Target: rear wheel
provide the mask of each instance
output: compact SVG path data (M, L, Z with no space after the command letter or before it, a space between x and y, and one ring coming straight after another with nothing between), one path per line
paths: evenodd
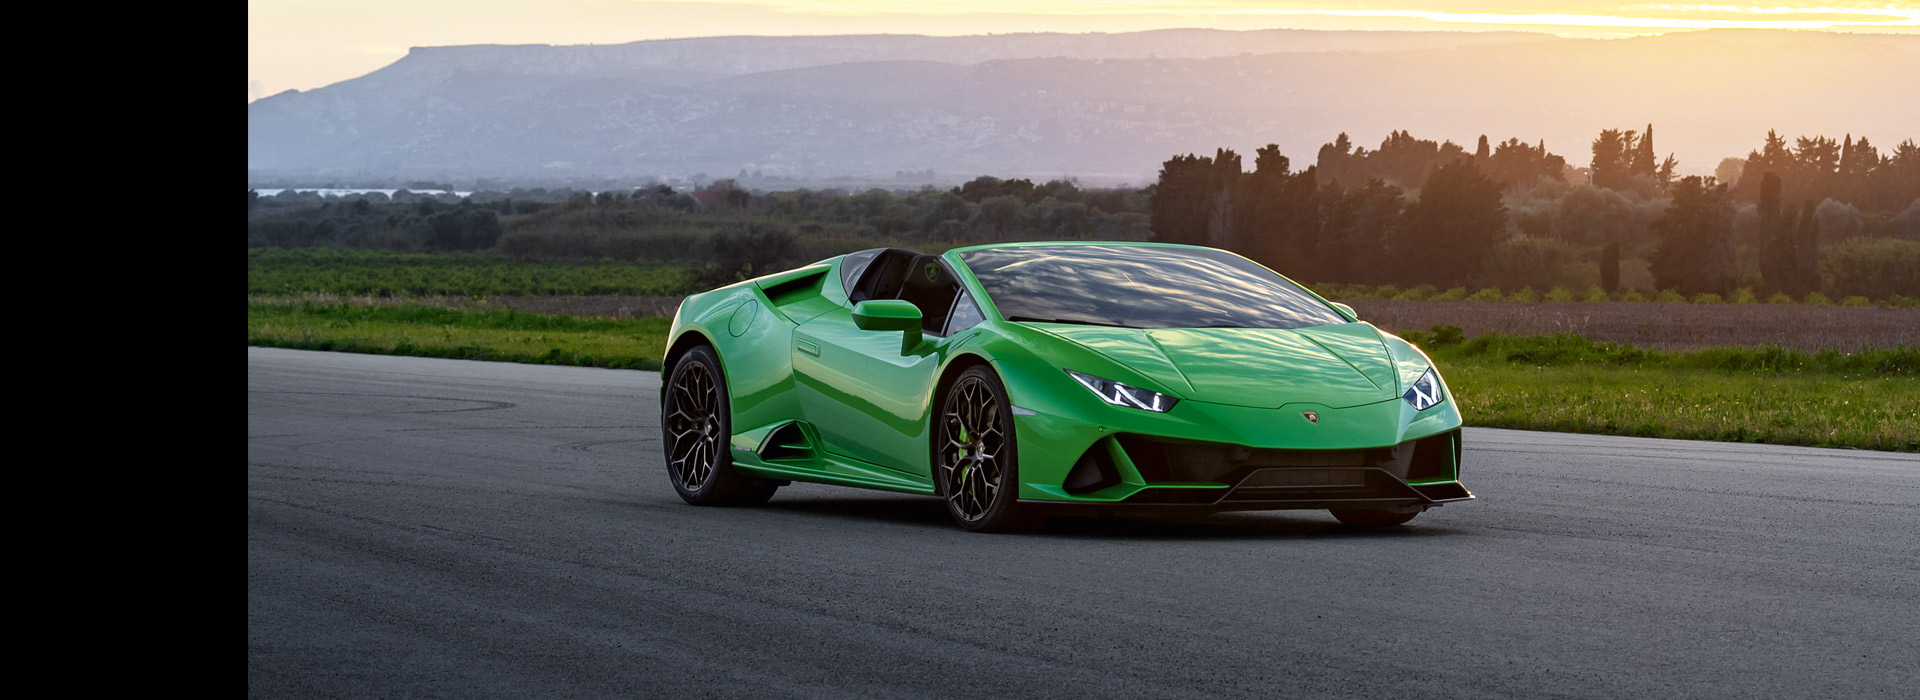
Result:
M1350 526L1379 527L1398 525L1408 522L1419 514L1419 510L1398 511L1379 509L1330 509L1330 513L1342 523Z
M1018 503L1018 464L1009 399L999 378L987 367L973 367L960 374L946 391L934 417L934 477L936 489L956 523L972 532L1030 532L1038 528L1045 518Z
M669 475L676 491L686 502L696 505L755 505L766 502L777 489L777 485L739 473L732 468L730 446L730 411L726 386L717 357L709 347L699 345L680 357L669 376L662 411L663 444Z

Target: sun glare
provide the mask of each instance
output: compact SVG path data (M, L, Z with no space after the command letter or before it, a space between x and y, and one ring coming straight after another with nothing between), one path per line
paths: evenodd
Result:
M792 13L840 15L955 15L972 14L1112 16L1121 15L1177 16L1196 15L1258 17L1307 17L1416 20L1456 25L1476 25L1585 28L1709 29L1720 28L1779 29L1920 28L1920 4L1906 3L1837 6L1776 6L1692 4L1636 4L1580 3L1580 8L1545 12L1537 4L1486 2L1478 12L1398 7L1355 8L1334 3L1254 3L1211 0L1172 2L1161 0L925 0L909 3L874 0L719 0L736 4L749 4ZM710 0L669 0L676 2L714 2ZM1502 5L1513 5L1512 10L1498 10Z

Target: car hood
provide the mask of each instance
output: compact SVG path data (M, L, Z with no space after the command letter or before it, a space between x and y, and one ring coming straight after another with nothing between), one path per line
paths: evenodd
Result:
M1395 362L1376 329L1362 322L1297 329L1133 329L1081 325L1033 323L1028 325L1093 350L1155 381L1183 398L1204 402L1260 408L1276 408L1289 403L1316 403L1332 408L1350 407L1396 398Z

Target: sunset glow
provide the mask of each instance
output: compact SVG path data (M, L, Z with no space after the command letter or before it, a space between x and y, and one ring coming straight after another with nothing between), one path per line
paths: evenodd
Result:
M280 0L254 0L248 3L248 100L287 89L311 89L370 72L406 54L409 47L468 44L609 44L652 39L734 35L918 34L945 35L1029 32L1124 32L1174 28L1447 31L1529 31L1568 37L1614 38L1706 29L1776 29L1920 34L1920 2L1780 4L1704 4L1570 0L1533 4L1516 0L1457 0L1390 2L1368 7L1322 2L1244 2L1229 0L929 0L910 2L852 0L416 0L399 4L376 0L342 0L321 4Z
M1773 29L1839 29L1853 27L1920 27L1920 4L1904 3L1828 6L1758 6L1687 4L1564 3L1566 11L1542 12L1527 3L1506 12L1495 8L1516 3L1424 3L1426 5L1465 5L1457 10L1413 7L1349 8L1337 3L1298 3L1138 0L1095 0L1088 2L1061 0L927 0L905 3L876 0L717 0L722 3L767 7L789 12L846 15L957 15L987 13L1030 15L1176 15L1180 14L1269 17L1401 18L1460 24L1671 29L1744 28ZM695 4L715 4L715 0L673 0Z

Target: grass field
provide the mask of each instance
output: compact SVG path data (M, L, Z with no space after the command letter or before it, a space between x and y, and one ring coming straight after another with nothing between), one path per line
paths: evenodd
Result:
M1469 425L1589 433L1920 452L1920 350L1912 347L1854 352L1825 351L1810 353L1774 348L1716 348L1691 352L1658 352L1568 335L1516 337L1492 335L1459 342L1412 333L1439 365Z
M313 293L344 295L486 297L504 295L671 295L688 293L693 282L691 271L680 267L642 266L612 261L521 262L483 253L462 254L410 253L371 250L254 248L248 250L248 294L289 296Z
M1421 301L1379 299L1340 299L1354 308L1362 319L1395 333L1438 326L1460 326L1470 338L1491 334L1523 335L1574 334L1602 340L1660 349L1691 349L1727 346L1763 347L1775 345L1798 350L1857 350L1864 347L1920 346L1920 308L1898 308L1785 305L1682 304L1678 303Z
M658 370L669 325L668 318L608 319L535 314L506 309L472 310L417 306L329 304L307 302L248 302L248 344L254 346L529 363Z
M1407 334L1435 356L1469 425L1593 433L1920 452L1920 349L1909 347L1856 352L1802 352L1777 348L1718 348L1689 352L1660 352L1568 335L1519 337L1492 335L1466 340L1447 332ZM483 360L658 370L668 323L666 318L618 319L539 314L508 309L253 299L248 304L248 345Z

